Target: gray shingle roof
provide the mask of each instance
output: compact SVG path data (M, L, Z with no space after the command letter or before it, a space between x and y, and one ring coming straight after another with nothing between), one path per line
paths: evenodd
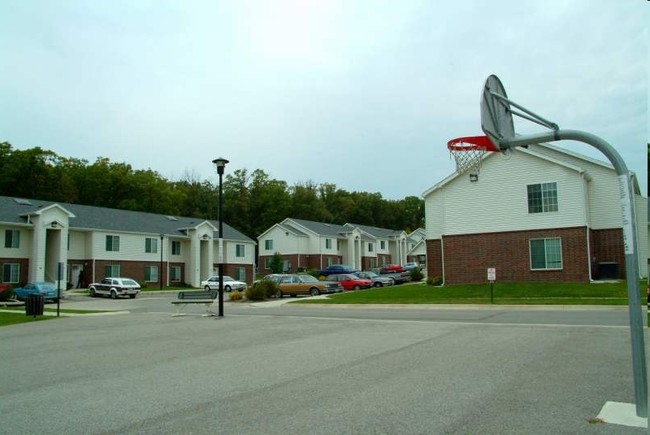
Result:
M207 220L198 218L174 216L170 218L164 215L151 213L115 209L58 202L29 199L22 201L17 201L18 198L0 196L0 222L23 224L27 222L25 215L37 212L56 203L76 216L70 218L70 228L80 230L107 230L170 235L183 235L183 229L191 228ZM224 239L255 242L239 231L224 223ZM214 227L218 229L218 220L208 220Z

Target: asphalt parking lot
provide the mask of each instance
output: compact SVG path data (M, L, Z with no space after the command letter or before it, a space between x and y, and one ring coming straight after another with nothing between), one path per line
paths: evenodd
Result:
M594 321L544 323L538 322L494 323L497 314L487 310L478 313L462 312L469 320L451 320L452 311L439 318L436 310L414 310L414 318L389 318L359 309L345 311L345 317L337 317L320 310L318 315L304 315L309 308L246 306L227 305L225 318L202 317L199 309L183 317L171 317L170 296L151 295L133 300L74 298L64 303L65 307L112 306L123 314L72 317L0 328L0 372L5 373L0 402L1 415L21 415L3 420L1 433L79 433L267 433L423 433L542 434L555 433L588 434L647 433L647 429L599 422L597 417L606 401L633 403L634 397L628 328L617 324L598 325L598 317L620 316L620 310L593 312ZM563 310L568 318L576 314Z

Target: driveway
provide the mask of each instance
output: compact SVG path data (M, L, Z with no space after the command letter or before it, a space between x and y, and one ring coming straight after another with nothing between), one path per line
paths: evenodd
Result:
M225 318L202 318L199 312L183 317L171 317L170 296L153 295L132 300L80 300L79 304L93 303L128 309L125 315L72 317L0 328L0 372L12 375L3 382L0 413L21 417L3 419L2 433L130 434L347 433L617 434L646 433L646 429L600 423L596 419L606 401L633 403L629 329L620 325L520 323L491 323L483 310L469 321L428 321L421 308L414 319L369 318L362 309L338 309L345 317L302 315L291 307L238 306L227 304ZM70 309L76 303L71 299L64 304Z

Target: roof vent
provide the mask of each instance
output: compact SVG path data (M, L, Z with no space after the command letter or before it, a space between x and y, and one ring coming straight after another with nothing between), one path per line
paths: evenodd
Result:
M14 198L14 199L18 204L25 205L32 205L32 204L29 200L25 199L18 198Z
M168 220L173 221L178 221L178 218L177 218L173 216L165 216Z

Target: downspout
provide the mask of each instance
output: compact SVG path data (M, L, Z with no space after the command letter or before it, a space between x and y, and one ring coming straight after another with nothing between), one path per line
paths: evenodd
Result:
M592 258L590 236L590 217L589 208L588 193L586 187L586 183L592 179L588 174L587 176L583 170L580 174L583 181L582 185L583 195L585 207L584 206L586 229L586 238L587 260L588 276L590 284L594 282L592 271Z
M442 284L440 285L444 286L446 281L445 274L445 265L444 244L444 239L442 233L441 236L441 240L440 238L441 248L441 259L442 279Z

